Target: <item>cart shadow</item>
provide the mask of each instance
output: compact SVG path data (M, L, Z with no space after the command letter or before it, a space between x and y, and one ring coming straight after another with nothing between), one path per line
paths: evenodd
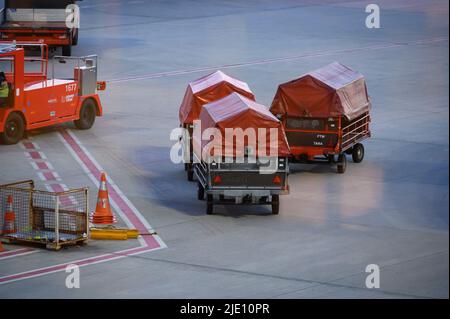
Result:
M36 137L36 138L40 137L51 136L50 135L60 131L62 129L75 129L75 125L72 123L62 123L64 124L59 124L35 129L25 132L25 134L24 138Z
M322 174L329 173L336 173L337 171L336 164L322 163L303 164L295 163L291 163L289 167L290 173L292 175L294 175L304 173Z
M214 210L213 215L225 217L240 218L248 216L272 216L270 205L265 206L257 205L259 206L238 205L234 206L230 205L222 205L218 204L214 206Z
M169 159L170 147L165 147L152 146L139 149L136 149L133 155L133 164L146 173L141 177L140 182L146 193L148 193L151 201L155 206L160 205L180 213L191 216L206 216L206 200L201 200L197 199L197 180L189 182L183 164L175 164ZM269 204L267 207L257 206L240 205L234 206L218 204L214 206L214 215L237 218L250 215L261 216L271 215L271 210Z

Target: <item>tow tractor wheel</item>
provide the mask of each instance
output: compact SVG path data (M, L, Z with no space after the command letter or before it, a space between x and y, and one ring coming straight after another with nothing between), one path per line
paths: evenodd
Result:
M344 153L340 153L342 154L339 154L338 159L337 168L337 172L341 174L345 172L346 170L347 162L346 155Z
M198 180L197 187L197 196L199 200L204 200L205 191L203 186Z
M79 119L74 121L75 126L79 129L83 130L90 129L93 125L95 121L96 114L96 110L95 103L90 99L88 99L84 101L80 110L80 114Z
M345 150L345 154L350 155L354 154L353 153L353 147L350 147L352 148L347 148L349 149Z
M353 146L353 150L352 155L353 162L358 163L362 162L364 158L364 146L360 143L358 143Z
M211 194L207 194L207 207L206 214L210 215L213 214L213 195Z
M24 134L25 125L23 120L21 116L17 113L11 113L6 120L4 128L4 132L0 134L1 143L9 145L18 143L22 138Z
M279 195L272 195L272 214L274 215L278 215L279 213L279 203L280 205L279 199Z
M187 177L188 181L193 181L194 177L193 165L192 164L188 164L187 173Z

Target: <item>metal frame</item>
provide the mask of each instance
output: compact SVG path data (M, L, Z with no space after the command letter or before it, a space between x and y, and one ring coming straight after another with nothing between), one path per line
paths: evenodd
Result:
M34 181L30 180L26 180L3 185L0 185L0 201L5 200L5 196L10 194L18 197L15 201L16 207L20 207L20 210L16 212L17 226L17 233L11 234L4 234L0 236L2 241L14 243L28 243L45 244L47 248L58 250L64 245L69 245L85 243L89 237L89 205L88 188L79 188L61 192L53 192L34 189ZM67 221L61 220L61 214L75 218L75 230L67 230ZM43 232L47 234L53 232L49 229L53 229L54 236L54 240L49 240L48 238L36 239L30 235ZM53 218L54 226L47 226L45 219L46 213L50 213L54 214ZM36 224L35 221L36 216L41 216L44 224L44 228L34 228ZM62 203L61 199L66 198L75 197L75 204L69 205ZM3 205L0 208L0 218L3 218ZM25 222L23 214L28 214L28 221ZM42 205L41 201L47 199L47 204ZM78 224L80 216L84 223ZM40 204L34 205L36 199ZM70 233L71 239L67 239ZM40 224L39 218L36 223ZM66 237L62 239L61 234ZM50 208L49 203L53 203Z
M342 134L340 138L341 152L345 151L350 148L355 144L365 139L370 137L369 122L370 124L370 116L368 112L366 112L363 117L355 121L351 122L341 130L341 135Z
M221 163L214 162L208 163L200 160L194 152L193 156L195 161L194 168L194 173L198 180L204 188L206 194L222 195L239 197L240 196L244 196L250 194L258 194L255 196L269 196L274 194L278 195L289 194L288 185L289 164L286 157L279 158L278 160L284 162L282 170L279 163L275 174L284 173L284 184L279 186L266 185L264 186L250 186L246 185L232 186L222 186L212 185L212 173L217 172L229 172L245 174L246 173L260 173L260 168L248 169L241 168L243 163L224 163L232 168L221 168ZM256 162L254 166L259 166Z
M294 156L295 157L302 154L295 149L302 149L302 153L318 155L337 154L341 154L355 145L355 144L360 142L371 136L370 129L369 131L370 116L369 112L365 112L362 117L350 122L344 126L344 121L342 117L336 118L338 125L337 129L331 130L327 127L323 130L310 130L290 128L286 128L286 117L283 121L283 125L285 128L286 133L291 132L305 133L322 134L326 134L328 135L333 134L337 136L337 142L334 147L318 146L302 146L290 144L291 150ZM326 118L322 119L326 121Z

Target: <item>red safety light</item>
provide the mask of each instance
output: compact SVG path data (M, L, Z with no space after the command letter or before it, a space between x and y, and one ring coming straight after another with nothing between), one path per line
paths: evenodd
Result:
M216 175L213 180L213 183L216 184L220 184L222 181L220 175Z
M281 179L277 174L273 179L273 183L276 184L281 184Z

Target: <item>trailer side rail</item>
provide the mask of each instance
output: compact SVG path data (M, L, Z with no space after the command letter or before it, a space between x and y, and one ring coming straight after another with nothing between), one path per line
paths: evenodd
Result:
M356 120L351 122L346 126L342 128L341 147L341 151L345 151L351 147L355 144L369 137L370 137L369 122L370 124L370 116L367 111L362 117Z

